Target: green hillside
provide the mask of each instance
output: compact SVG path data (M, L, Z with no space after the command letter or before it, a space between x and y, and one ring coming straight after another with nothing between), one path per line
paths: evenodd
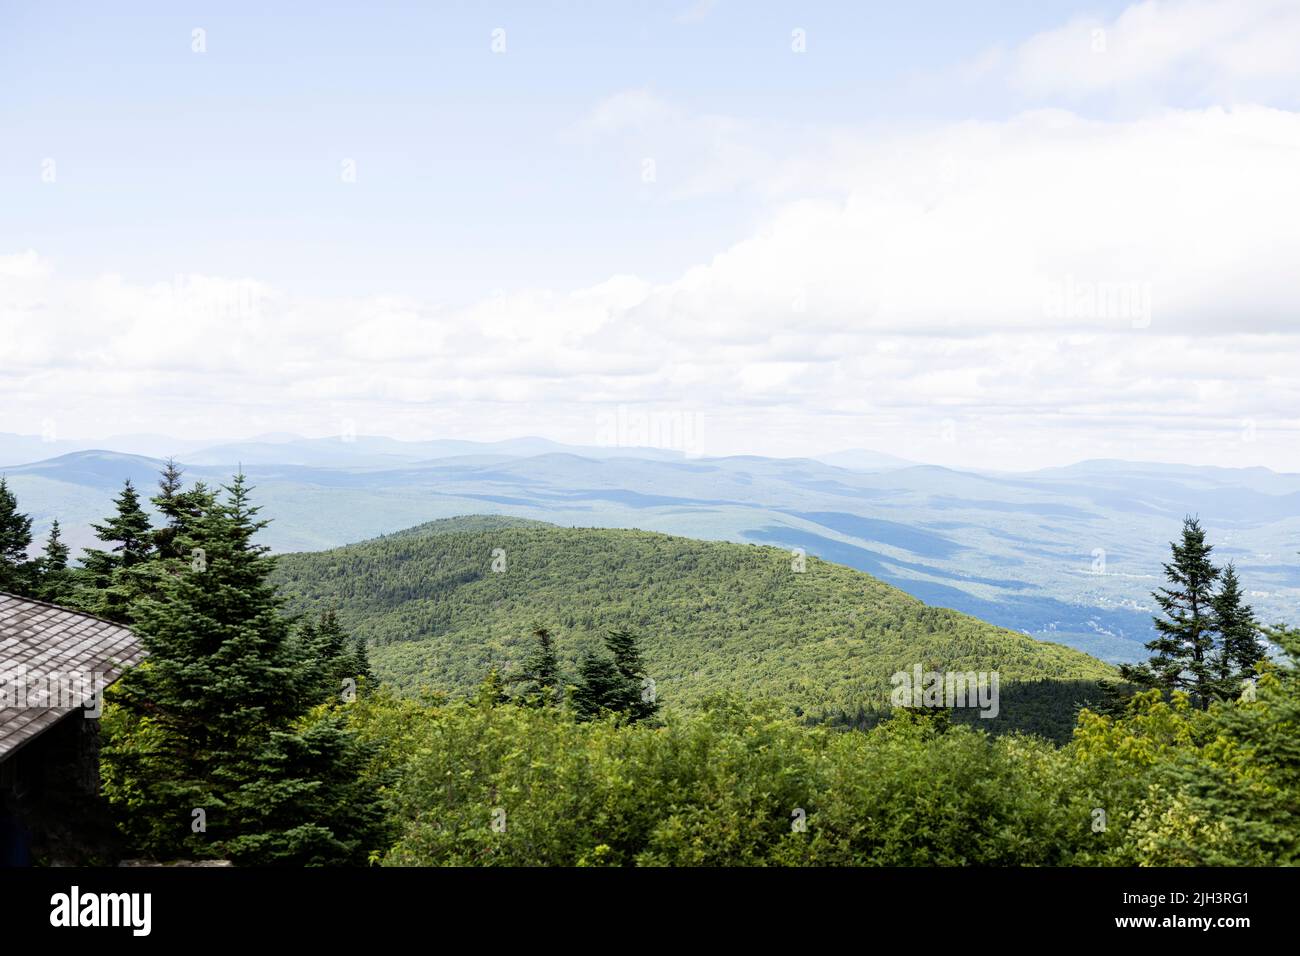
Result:
M336 608L350 631L368 639L375 673L403 690L470 691L494 664L509 668L525 654L534 621L555 630L562 659L570 665L610 627L628 626L642 635L650 672L665 706L690 706L719 691L779 699L809 715L849 721L864 703L885 700L893 673L920 663L928 670L998 671L1004 688L1012 681L1086 681L1115 676L1110 667L1076 650L996 627L958 612L931 607L861 572L808 557L803 573L792 571L792 553L775 548L703 541L633 530L577 529L502 517L475 516L434 522L400 533L333 550L283 556L276 577L294 612ZM504 552L505 571L493 572L494 553Z

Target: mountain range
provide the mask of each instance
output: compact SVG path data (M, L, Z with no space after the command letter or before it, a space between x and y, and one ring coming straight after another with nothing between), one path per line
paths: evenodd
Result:
M489 443L407 442L365 437L347 441L266 436L261 440L195 448L178 456L190 478L220 483L242 464L271 523L263 538L277 552L329 549L459 514L494 513L576 527L633 528L701 539L763 544L804 553L864 571L922 600L1117 662L1142 658L1154 607L1149 593L1162 583L1162 564L1186 514L1199 514L1220 559L1235 561L1251 601L1265 623L1294 618L1300 584L1300 476L1255 468L1233 469L1102 460L1031 472L977 472L914 464L869 452L838 452L827 460L752 457L698 458L659 449L558 446L541 438ZM76 549L91 543L90 522L104 519L124 478L151 490L161 461L120 451L82 450L0 468L40 536L56 516ZM7 439L0 441L0 457L27 447Z

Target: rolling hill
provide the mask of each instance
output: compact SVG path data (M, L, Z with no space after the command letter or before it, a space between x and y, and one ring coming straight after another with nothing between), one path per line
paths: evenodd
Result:
M537 448L523 440L473 454L378 466L354 467L243 463L265 515L274 519L262 539L278 553L333 548L453 515L492 513L582 527L633 528L703 539L803 548L811 555L866 572L933 606L947 607L1115 662L1143 659L1155 606L1150 597L1184 515L1197 514L1208 529L1219 561L1234 560L1260 619L1271 623L1293 619L1300 594L1300 476L1257 469L1228 469L1100 460L1026 473L975 473L924 465L867 471L807 459L586 457L571 451L507 456L502 450L530 453ZM103 520L124 477L151 491L160 461L115 452L84 451L30 464L0 467L41 541L56 516L75 552L94 542L89 523ZM211 466L182 459L190 480L227 481L240 459ZM385 449L360 437L352 447L367 455ZM851 453L865 464L881 456Z
M812 718L833 718L887 697L891 675L919 663L927 670L999 671L1001 681L1086 681L1115 676L1112 668L1076 650L1007 630L951 610L934 608L862 572L809 557L802 572L794 571L792 552L760 545L702 541L643 531L569 528L505 517L476 516L432 522L400 533L328 551L284 555L275 576L293 611L311 613L335 607L346 626L369 641L376 675L409 692L421 687L452 693L471 691L494 664L510 669L529 649L528 630L537 621L555 630L562 660L570 668L608 627L627 626L642 634L649 671L666 706L690 706L719 691L779 699Z

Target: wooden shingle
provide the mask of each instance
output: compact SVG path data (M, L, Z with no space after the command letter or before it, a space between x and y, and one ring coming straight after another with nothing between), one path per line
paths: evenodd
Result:
M79 674L87 684L96 675L104 687L116 680L124 668L144 659L143 649L129 628L87 614L0 592L0 682L8 683L12 694L16 671L25 668L24 678L29 688L51 675L65 680ZM0 760L89 701L88 693L69 706L26 706L23 700L4 702L9 705L0 707Z

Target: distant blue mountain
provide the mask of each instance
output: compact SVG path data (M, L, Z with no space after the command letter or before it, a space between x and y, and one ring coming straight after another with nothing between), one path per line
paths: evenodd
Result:
M190 477L221 483L241 461L271 524L264 538L277 551L322 549L396 531L437 518L479 513L503 514L577 526L633 527L703 538L780 545L866 571L923 599L1114 660L1137 659L1150 636L1151 590L1161 583L1161 564L1185 514L1199 514L1220 557L1235 561L1263 621L1300 620L1300 474L1096 460L1032 473L980 473L921 465L852 469L809 459L697 458L628 449L574 449L537 439L490 443L440 442L410 443L358 437L357 442L300 439L219 446L182 459ZM106 451L80 451L1 469L41 534L56 515L74 546L90 544L89 522L104 518L124 477L152 494L159 459ZM269 461L278 449L289 461Z

